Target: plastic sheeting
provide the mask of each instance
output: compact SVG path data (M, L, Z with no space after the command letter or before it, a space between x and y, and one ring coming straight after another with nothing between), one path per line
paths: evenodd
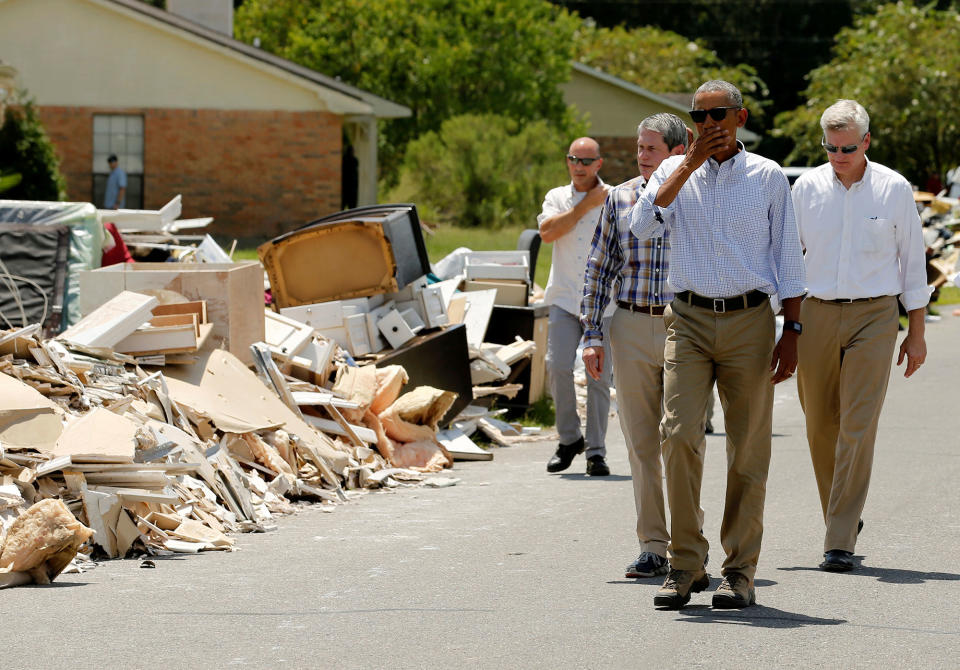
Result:
M96 207L90 203L0 200L0 223L26 225L42 227L55 226L67 226L70 231L70 238L66 293L64 302L61 329L80 321L79 296L79 275L81 271L95 269L100 267L105 236L105 231Z

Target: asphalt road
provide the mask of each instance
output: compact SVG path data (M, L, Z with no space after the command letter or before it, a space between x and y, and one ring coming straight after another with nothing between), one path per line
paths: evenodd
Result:
M629 471L619 426L611 422L608 447L613 477L585 479L581 456L567 474L547 475L543 467L554 446L546 443L497 449L494 462L456 464L457 487L374 493L329 515L314 509L280 521L277 532L238 537L239 551L157 560L157 569L141 569L135 560L109 562L81 575L64 575L50 587L25 587L1 591L0 657L5 668L268 668L509 668L752 667L957 668L960 656L960 422L960 316L928 325L929 362L913 380L893 375L878 438L873 479L857 553L863 565L853 574L819 572L823 527L794 382L777 388L763 551L757 579L758 606L742 611L712 611L709 592L697 594L681 612L655 611L651 601L661 579L625 580L622 569L637 553ZM719 529L725 465L722 417L716 417L718 434L709 438L703 493L707 535L711 542L713 589L719 582Z

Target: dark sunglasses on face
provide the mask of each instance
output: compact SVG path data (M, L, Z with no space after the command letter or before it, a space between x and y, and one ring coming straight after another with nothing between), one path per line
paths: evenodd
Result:
M730 106L724 107L717 107L707 110L689 110L689 115L694 122L698 124L704 122L708 114L714 121L721 121L726 118L728 110L738 110L742 107Z
M566 158L569 162L575 165L579 162L582 166L587 166L591 165L594 161L599 160L599 157L589 158L590 157L584 158L571 155L567 155Z
M824 149L829 153L834 153L841 152L845 154L850 154L855 152L863 142L865 134L858 143L849 145L839 146L827 143L825 137L822 139L821 144Z

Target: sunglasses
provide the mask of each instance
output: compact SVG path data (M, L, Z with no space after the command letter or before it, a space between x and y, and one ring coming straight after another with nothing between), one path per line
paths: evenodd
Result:
M858 143L849 145L839 146L827 143L824 136L821 142L822 147L829 153L834 153L841 152L844 154L850 154L855 152L863 142L866 135L864 135Z
M590 157L584 158L571 155L566 155L566 160L575 165L575 164L579 163L584 166L589 166L594 162L601 159L599 157L589 158Z
M742 107L732 106L728 106L726 107L717 107L707 110L691 110L688 112L690 117L695 123L699 124L704 122L708 114L714 121L720 121L725 119L729 110L738 110Z

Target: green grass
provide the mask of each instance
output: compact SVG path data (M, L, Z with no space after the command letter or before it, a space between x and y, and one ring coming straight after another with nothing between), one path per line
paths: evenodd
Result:
M953 286L942 286L939 293L938 300L933 305L951 305L960 303L960 288Z

